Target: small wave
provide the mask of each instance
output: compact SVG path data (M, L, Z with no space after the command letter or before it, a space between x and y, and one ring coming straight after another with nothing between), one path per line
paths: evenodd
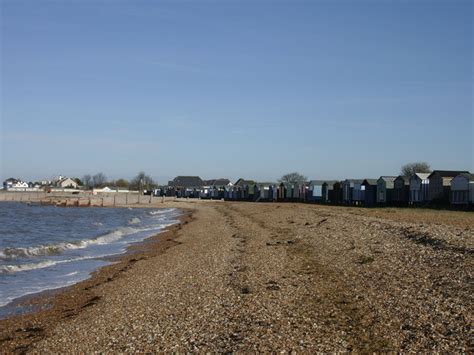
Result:
M72 272L65 275L64 276L68 277L76 275L80 272L76 271L74 272Z
M77 249L81 247L78 243L60 243L59 244L53 245L42 246L22 248L5 248L0 251L0 259L12 259L18 257L45 256L48 255L57 255L67 249Z
M56 264L56 262L47 260L49 261L45 261L38 263L32 263L17 265L1 265L0 268L0 274L3 273L12 273L26 271L37 269L44 268L52 266Z
M94 239L83 240L76 242L65 243L65 242L52 245L41 246L22 248L5 248L0 250L0 259L9 260L19 257L30 257L41 256L58 255L67 250L82 249L94 244L101 245L110 243L118 240L128 235L138 232L141 230L130 227L123 227Z
M129 225L139 224L142 221L139 218L135 217L130 220L128 222Z
M173 208L171 209L166 209L151 211L148 213L151 215L157 215L169 213L174 211L175 209Z
M45 268L50 267L55 265L85 260L95 259L100 258L107 255L97 255L95 256L87 256L75 258L64 260L47 260L36 263L30 263L14 265L0 265L0 274L5 273L13 273ZM77 274L80 272L76 271L63 276L72 276Z
M103 226L103 223L99 222L98 222L91 223L95 226Z

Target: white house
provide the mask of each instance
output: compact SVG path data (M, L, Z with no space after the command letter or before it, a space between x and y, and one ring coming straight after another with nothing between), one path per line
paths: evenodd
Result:
M6 190L17 191L24 191L29 188L29 184L26 182L20 180L18 179L10 178L6 180L5 180L3 184L3 188Z
M451 185L450 202L457 205L462 204L474 204L474 174L465 173L461 173L453 178L451 181Z
M58 187L65 188L72 188L77 189L78 185L77 182L70 178L62 178L56 182L56 186Z
M129 189L116 187L110 187L106 186L102 188L94 188L92 193L95 195L99 193L131 193L129 192L137 193L137 191L130 191Z

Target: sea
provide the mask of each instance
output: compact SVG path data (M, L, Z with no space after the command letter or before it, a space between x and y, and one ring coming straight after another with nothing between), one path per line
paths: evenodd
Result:
M129 245L139 242L160 232L165 228L178 222L179 210L175 209L85 207L87 208L29 205L25 203L0 202L0 318L9 314L8 305L20 297L44 291L68 286L88 278L92 272L98 268L112 263L107 257L124 253Z

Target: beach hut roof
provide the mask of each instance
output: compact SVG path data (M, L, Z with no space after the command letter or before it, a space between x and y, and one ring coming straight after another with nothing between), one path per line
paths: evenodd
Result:
M424 180L428 178L430 174L431 173L415 173L414 175L418 177L422 180Z
M468 181L474 181L474 174L468 173L462 173L458 175L465 177L466 178L467 178Z
M466 173L469 174L469 172L467 171L456 171L438 170L434 170L428 177L429 179L432 175L436 174L440 174L439 175L444 178L445 177L452 178L462 173Z
M230 184L230 180L228 179L221 178L217 179L205 180L203 181L205 186L225 186Z
M255 181L253 180L248 180L241 178L239 178L235 183L234 185L238 186L253 185L255 184Z
M204 186L204 183L202 179L198 176L179 176L170 181L169 182L169 186L178 187L200 187Z
M363 184L372 185L377 185L377 183L378 179L368 178L369 179L364 179Z

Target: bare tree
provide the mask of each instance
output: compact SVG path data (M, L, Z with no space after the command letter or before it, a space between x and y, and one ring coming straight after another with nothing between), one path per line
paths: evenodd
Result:
M145 172L141 171L131 180L130 184L130 188L132 189L139 190L140 192L144 190L149 190L153 189L156 185L156 184L152 178L148 175L147 176Z
M101 187L106 181L106 176L102 173L101 172L96 174L92 177L93 185L95 187Z
M83 185L84 186L91 188L93 187L93 183L92 176L88 174L87 174L82 177Z
M416 173L429 173L432 171L430 165L426 162L413 162L411 163L405 164L401 169L401 175L406 176L410 176Z
M297 172L293 172L283 175L279 180L279 182L296 184L297 183L303 183L307 181L307 177Z

